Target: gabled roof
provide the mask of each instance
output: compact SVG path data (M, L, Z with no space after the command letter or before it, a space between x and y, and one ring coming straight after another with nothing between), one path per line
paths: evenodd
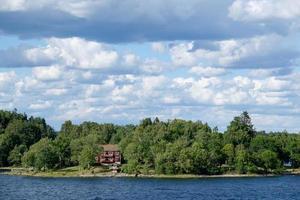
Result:
M102 146L104 151L119 151L119 149L117 145L113 144L107 144L103 145L100 146Z

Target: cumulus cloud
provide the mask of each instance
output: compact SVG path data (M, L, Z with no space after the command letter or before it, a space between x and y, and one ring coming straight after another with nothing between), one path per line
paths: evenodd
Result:
M48 101L42 101L39 103L34 103L29 105L29 109L37 110L41 110L46 109L50 107L51 107L51 103Z
M63 38L65 39L51 38L46 40L47 45L38 47L30 47L22 46L10 48L8 49L0 50L0 57L2 61L1 67L30 67L43 66L60 65L83 69L101 69L108 68L115 64L118 59L118 55L117 52L106 47L104 44L83 39L81 38L73 37L71 38Z
M271 129L276 128L294 129L298 123L300 107L299 100L300 85L299 60L299 2L292 0L283 1L275 0L215 0L207 1L191 0L184 3L174 0L155 0L146 2L133 0L122 1L114 0L68 0L64 1L52 0L2 0L0 7L0 33L16 36L24 40L31 38L39 40L38 45L15 45L7 49L0 47L0 108L11 108L16 107L22 111L46 117L52 124L61 124L63 120L71 119L80 122L88 120L101 122L134 123L145 117L158 117L165 119L176 117L197 120L204 120L224 128L234 115L238 115L243 110L249 110L254 117L255 123L267 118L266 124L258 123L261 128ZM290 123L278 123L288 119ZM15 72L6 68L14 68Z
M286 76L292 73L293 72L293 68L291 67L284 67L286 68L282 68L264 69L256 69L250 70L249 75L250 76L254 78L262 78L262 79L267 77L276 76Z
M170 64L155 58L141 58L135 53L120 53L113 49L110 45L93 41L89 41L84 39L75 37L76 38L66 38L62 39L56 38L51 38L46 40L46 44L38 47L25 47L23 46L0 50L0 59L3 58L3 61L0 67L33 67L33 74L37 79L46 81L61 79L63 68L82 70L80 71L73 71L73 77L78 76L74 79L85 81L86 80L97 79L94 75L96 71L100 71L105 74L136 74L140 73L153 74L158 74L171 68ZM15 60L15 55L18 56Z
M167 104L176 104L180 103L180 97L172 96L167 96L163 97L163 102Z
M82 17L86 17L90 14L91 10L95 11L94 8L104 4L104 1L86 0L87 1L69 0L65 1L53 0L40 0L36 1L24 0L3 0L0 6L0 10L5 11L23 11L43 9L55 9L67 12L75 16Z
M300 75L292 68L290 60L296 56L286 58L284 53L275 61L270 59L279 51L285 49L284 37L276 35L269 35L243 39L234 39L203 43L198 41L171 43L164 54L166 56L170 53L170 61L138 55L138 52L132 51L119 52L106 44L79 38L67 38L63 39L53 38L48 39L46 44L38 47L19 48L19 54L29 66L33 67L30 75L20 76L13 72L8 72L0 77L0 88L5 88L5 93L0 91L1 98L0 107L18 107L30 113L40 113L54 122L70 119L79 121L88 120L120 122L131 122L149 116L158 116L165 120L171 117L181 117L191 119L207 119L198 116L201 112L209 121L210 117L203 110L234 113L247 109L256 113L266 109L273 110L272 115L283 111L294 114L295 109L300 109L298 98ZM222 126L226 120L220 119L217 125ZM278 67L273 63L281 63L285 64ZM240 67L247 68L245 73ZM15 60L7 60L6 64ZM274 44L278 46L276 50Z
M149 116L158 116L164 119L175 117L206 120L222 127L230 118L239 113L241 109L246 107L250 112L257 113L267 110L266 114L275 115L280 113L284 110L286 114L294 114L295 109L300 109L299 98L297 95L300 90L299 84L300 76L297 72L282 77L270 76L264 79L244 75L222 76L195 76L192 74L186 77L169 77L165 75L145 75L133 74L111 75L104 77L102 81L91 83L74 83L73 76L67 76L55 81L46 81L38 79L34 74L26 77L18 77L15 73L11 72L0 77L1 82L8 84L15 83L8 93L6 99L14 103L11 105L17 107L24 111L31 113L37 112L53 122L62 122L62 120L71 119L79 122L85 120L118 122L129 123L138 122L139 119ZM221 112L225 118L225 113L230 113L228 117L216 122L212 115L205 112L209 111L215 113ZM63 69L69 71L68 74L77 69ZM271 126L276 128L276 123ZM5 102L6 107L10 105ZM3 103L3 97L0 103Z
M33 76L37 78L38 80L47 81L52 81L59 80L61 78L62 74L62 70L57 66L51 66L49 67L35 67L32 71Z
M0 89L4 91L10 87L15 82L16 78L16 73L13 71L9 71L11 72L0 72Z
M201 46L197 46L195 42L179 43L171 46L170 51L171 58L174 64L179 66L204 65L219 67L254 68L270 68L291 66L299 56L299 53L297 47L290 46L288 41L284 37L274 34L269 35L257 36L251 38L243 39L235 39L212 42L213 49L202 48Z
M192 67L189 71L189 73L196 75L201 76L209 77L216 76L224 75L226 72L227 71L223 68L204 67L198 66L194 66L196 67Z
M270 77L264 80L261 80L256 82L256 88L258 89L270 91L285 91L289 89L291 85L291 81L282 79L284 80L282 80L274 77Z
M261 21L273 19L279 18L278 19L290 20L300 17L300 2L297 0L235 0L233 4L229 7L229 16L235 20L248 21Z
M226 39L234 37L243 37L253 35L257 33L265 33L270 31L269 28L262 27L256 24L245 24L231 19L228 15L228 7L232 4L232 0L226 0L220 1L216 0L206 1L191 0L185 3L174 0L159 1L161 0L143 1L130 0L124 1L112 0L108 1L82 0L67 0L63 1L55 0L38 0L34 1L24 0L3 0L0 6L0 30L5 33L12 34L27 38L46 37L81 37L99 41L111 42L148 41L160 41L200 39Z
M229 79L220 77L203 77L199 79L189 78L184 79L182 78L177 78L173 80L174 86L182 91L186 91L180 96L188 96L195 102L206 105L215 106L228 106L232 105L253 107L251 106L268 106L272 105L277 106L289 106L293 105L292 98L290 98L294 91L287 92L291 90L293 83L286 79L281 80L281 79L274 77L270 77L266 80L255 79L245 76L236 76ZM190 104L194 104L191 101Z
M13 102L15 87L15 82L17 79L16 73L14 71L10 71L8 72L0 72L0 106L3 108L13 108Z
M37 63L41 62L41 60L48 60L53 62L51 63L57 62L60 64L77 68L90 69L98 69L110 67L117 61L118 55L115 51L106 49L103 44L95 42L89 41L79 38L70 38L62 39L52 38L48 40L48 47L41 47L29 49L24 52L28 60Z
M50 88L46 90L44 94L48 96L61 96L67 93L67 89L63 88Z

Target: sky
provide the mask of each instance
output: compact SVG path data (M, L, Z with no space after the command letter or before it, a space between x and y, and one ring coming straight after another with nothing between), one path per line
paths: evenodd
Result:
M154 0L148 1L134 0L0 0L0 108L7 110L16 109L29 115L44 117L57 131L65 120L71 120L75 123L86 121L95 121L100 123L135 124L145 117L158 117L162 120L178 118L189 120L201 120L224 131L232 119L243 111L248 111L257 130L300 132L300 126L300 38L300 0L292 0Z

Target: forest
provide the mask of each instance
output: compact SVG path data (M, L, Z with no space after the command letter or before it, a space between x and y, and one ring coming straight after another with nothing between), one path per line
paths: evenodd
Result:
M235 173L243 174L250 173L264 174L269 173L282 173L286 167L295 168L300 168L300 135L296 133L280 132L274 132L256 131L248 113L244 112L239 116L234 117L224 132L220 132L217 127L212 128L206 123L199 121L190 121L178 119L163 121L157 119L145 118L137 125L129 125L101 124L94 122L84 122L78 125L74 124L70 121L65 121L62 125L60 130L56 131L48 125L44 119L37 117L29 117L25 114L19 113L15 110L11 111L1 110L0 115L0 166L19 166L36 170L51 170L60 169L72 166L79 166L84 169L95 165L95 156L102 151L100 144L118 144L122 154L122 172L132 174L205 174L210 175L214 174Z

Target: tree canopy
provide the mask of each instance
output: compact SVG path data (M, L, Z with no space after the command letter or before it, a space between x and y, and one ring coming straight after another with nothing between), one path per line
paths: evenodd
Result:
M290 162L293 168L300 167L300 138L298 134L287 133L286 131L266 133L262 131L256 131L248 113L244 112L231 121L224 133L219 132L217 128L212 128L206 123L199 121L190 121L177 119L165 121L148 118L144 119L137 125L127 125L99 124L95 122L84 122L78 125L68 121L62 124L60 131L56 132L42 118L28 117L15 111L0 111L0 166L21 165L39 170L55 169L78 165L84 168L88 168L95 164L95 156L102 151L100 144L118 144L122 154L122 171L127 173L162 174L219 174L228 172L245 173L276 173L281 171L285 163Z

